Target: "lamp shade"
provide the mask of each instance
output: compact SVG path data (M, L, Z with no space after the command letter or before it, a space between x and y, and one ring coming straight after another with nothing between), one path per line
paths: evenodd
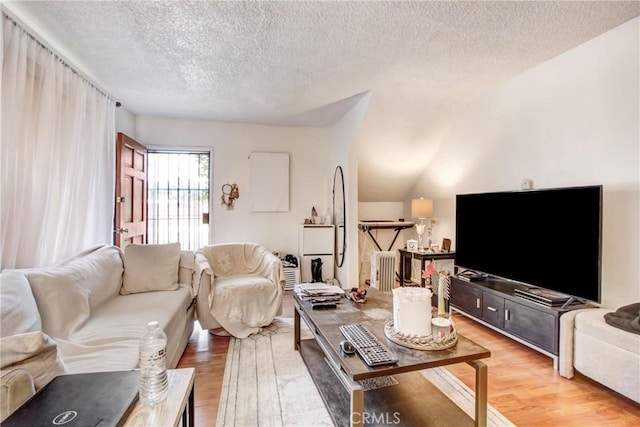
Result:
M421 199L413 199L411 205L411 216L414 218L431 218L433 215L433 200L429 199L419 198Z

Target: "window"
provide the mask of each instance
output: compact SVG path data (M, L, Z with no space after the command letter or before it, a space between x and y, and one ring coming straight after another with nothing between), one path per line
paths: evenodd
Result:
M182 250L195 250L209 243L210 152L192 152L149 150L148 155L148 188L147 193L148 243L155 244L180 242Z

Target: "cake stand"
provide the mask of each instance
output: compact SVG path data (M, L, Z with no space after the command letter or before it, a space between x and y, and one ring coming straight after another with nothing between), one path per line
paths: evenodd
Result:
M384 331L386 337L394 343L410 348L420 350L442 350L450 348L457 344L458 339L455 325L452 320L449 334L444 337L444 339L435 341L432 334L424 336L403 334L396 331L394 328L393 318L386 319Z

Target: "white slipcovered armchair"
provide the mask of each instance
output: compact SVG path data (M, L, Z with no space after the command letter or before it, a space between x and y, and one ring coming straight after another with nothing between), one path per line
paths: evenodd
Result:
M238 338L244 338L259 331L261 327L269 325L277 315L282 313L282 299L285 282L283 265L279 258L257 243L230 243L206 246L196 251L194 281L200 284L196 310L198 320L202 328L216 334L226 332Z

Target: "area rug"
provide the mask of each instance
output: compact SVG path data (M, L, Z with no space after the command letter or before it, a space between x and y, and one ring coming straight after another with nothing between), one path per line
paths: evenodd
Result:
M293 349L293 318L276 318L270 326L263 328L261 332L244 339L230 338L216 425L219 426L333 426L332 421L300 355ZM435 368L421 372L429 381L461 408L472 418L474 417L474 392L444 368ZM513 426L511 422L489 405L488 410L488 426L500 427ZM303 327L301 332L302 338L311 338L311 333ZM389 386L393 387L394 381L389 381Z

